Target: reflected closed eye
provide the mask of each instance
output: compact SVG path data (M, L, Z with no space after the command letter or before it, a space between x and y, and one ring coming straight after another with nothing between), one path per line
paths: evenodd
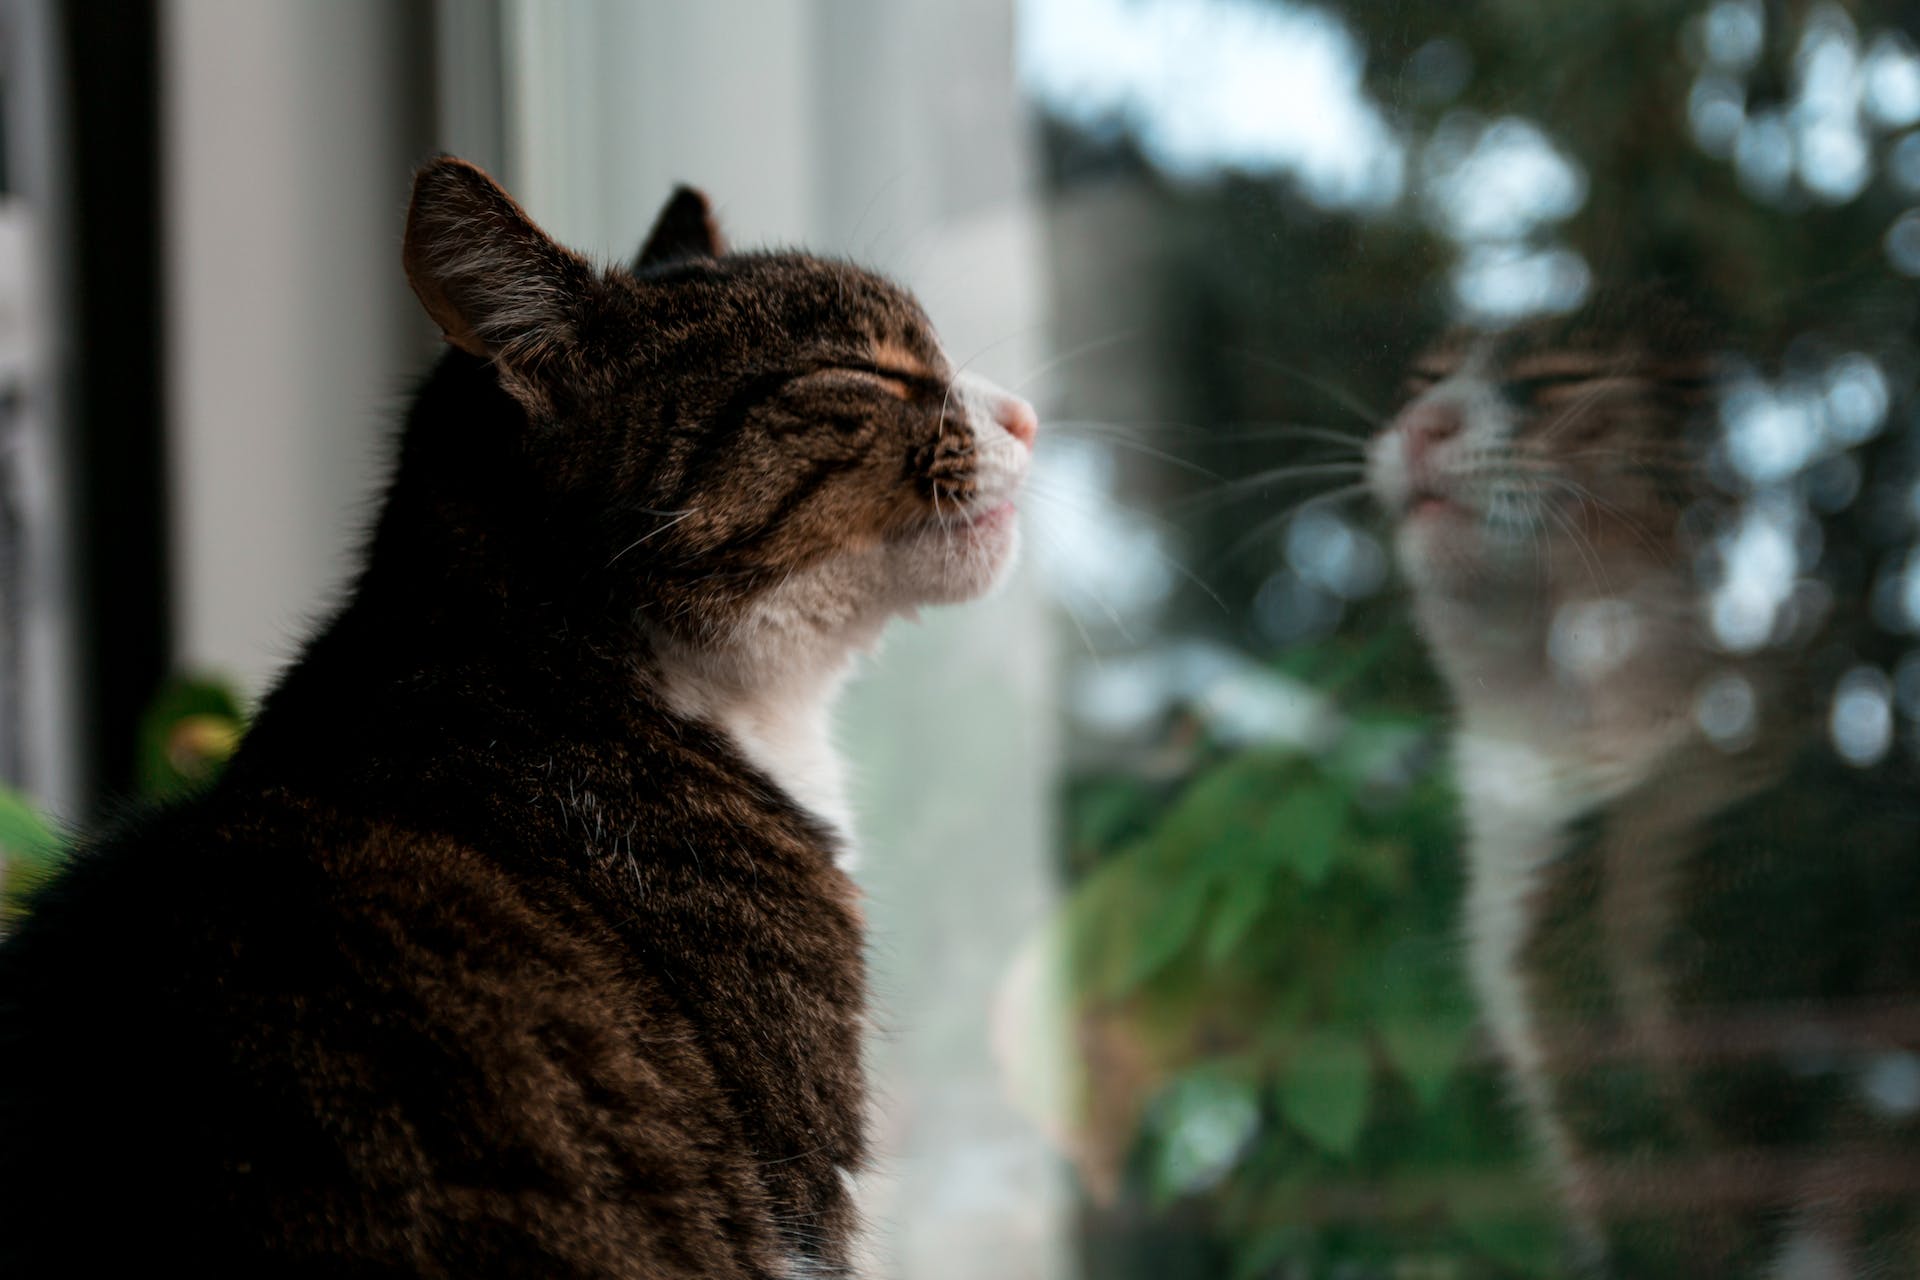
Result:
M1510 379L1501 384L1501 393L1515 404L1531 404L1558 390L1581 387L1590 380L1587 374L1562 374L1558 375L1543 375Z

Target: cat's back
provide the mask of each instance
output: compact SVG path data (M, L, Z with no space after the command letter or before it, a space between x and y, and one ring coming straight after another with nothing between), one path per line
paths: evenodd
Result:
M374 819L286 791L225 791L157 813L83 853L0 952L0 1201L12 1206L0 1238L0 1273L31 1275L184 1248L215 1274L271 1266L276 1274L458 1274L469 1265L497 1274L678 1276L752 1274L727 1255L719 1217L751 1207L758 1196L747 1173L718 1158L726 1107L679 1011L616 945L609 926L560 879L516 872L447 836ZM678 1271L655 1246L692 1237L714 1242L699 1271Z

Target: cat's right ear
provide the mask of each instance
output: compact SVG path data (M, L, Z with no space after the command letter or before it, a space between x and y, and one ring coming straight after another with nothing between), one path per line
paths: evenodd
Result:
M477 166L445 155L429 163L416 175L405 233L403 261L410 285L452 346L526 373L572 345L597 282L588 262L553 241L531 221L517 203Z
M722 257L728 250L707 196L697 189L684 185L677 187L658 216L631 269L636 273L669 262Z

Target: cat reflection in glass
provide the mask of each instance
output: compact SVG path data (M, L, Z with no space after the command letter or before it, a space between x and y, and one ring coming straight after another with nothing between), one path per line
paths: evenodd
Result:
M1910 756L1895 743L1865 744L1832 711L1875 634L1849 573L1860 530L1832 537L1829 558L1797 578L1791 549L1765 589L1776 608L1753 623L1753 566L1740 547L1756 521L1786 522L1789 548L1807 520L1808 485L1743 494L1728 477L1718 409L1731 377L1711 336L1668 301L1645 297L1499 333L1441 340L1414 363L1404 406L1367 446L1367 481L1389 521L1419 629L1453 696L1452 765L1462 800L1467 878L1462 944L1480 1011L1590 1270L1619 1277L1887 1277L1920 1275L1920 797Z

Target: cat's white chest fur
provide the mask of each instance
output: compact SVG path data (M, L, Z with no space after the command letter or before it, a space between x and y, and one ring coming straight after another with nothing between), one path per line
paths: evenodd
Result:
M1455 767L1470 839L1467 929L1471 976L1490 1030L1510 1059L1523 1072L1538 1068L1539 1054L1518 967L1519 953L1530 933L1532 901L1539 867L1558 853L1566 824L1579 810L1583 797L1570 793L1554 760L1526 744L1464 733L1455 742Z
M1535 929L1542 869L1565 852L1574 820L1638 784L1666 755L1672 731L1658 731L1649 738L1644 755L1556 751L1547 743L1462 729L1454 740L1454 766L1470 841L1465 926L1469 976L1485 1024L1511 1069L1511 1078L1551 1170L1572 1202L1577 1227L1590 1232L1582 1190L1573 1177L1574 1146L1554 1101L1536 1010L1521 960Z
M715 709L714 718L746 758L769 777L794 801L833 830L841 845L835 861L845 870L854 862L852 811L848 802L844 763L832 740L831 697L808 696L808 691L782 691L776 689L759 698Z
M1539 870L1562 853L1574 819L1637 786L1670 753L1677 729L1663 726L1649 732L1636 750L1615 752L1563 751L1526 738L1461 729L1454 742L1454 766L1470 840L1467 922L1471 976L1492 1034L1521 1072L1536 1070L1541 1061L1518 962L1533 929Z
M834 862L844 870L851 870L856 860L851 808L847 796L845 766L832 738L832 707L844 676L842 671L788 670L776 678L743 686L692 664L671 669L665 687L668 702L678 713L722 731L743 757L811 816L828 827L839 845Z
M873 649L886 618L846 605L816 578L801 577L763 598L726 645L696 649L658 640L663 693L675 712L723 732L742 756L792 800L829 829L837 844L836 865L850 871L857 859L845 766L833 740L833 710L858 653Z

